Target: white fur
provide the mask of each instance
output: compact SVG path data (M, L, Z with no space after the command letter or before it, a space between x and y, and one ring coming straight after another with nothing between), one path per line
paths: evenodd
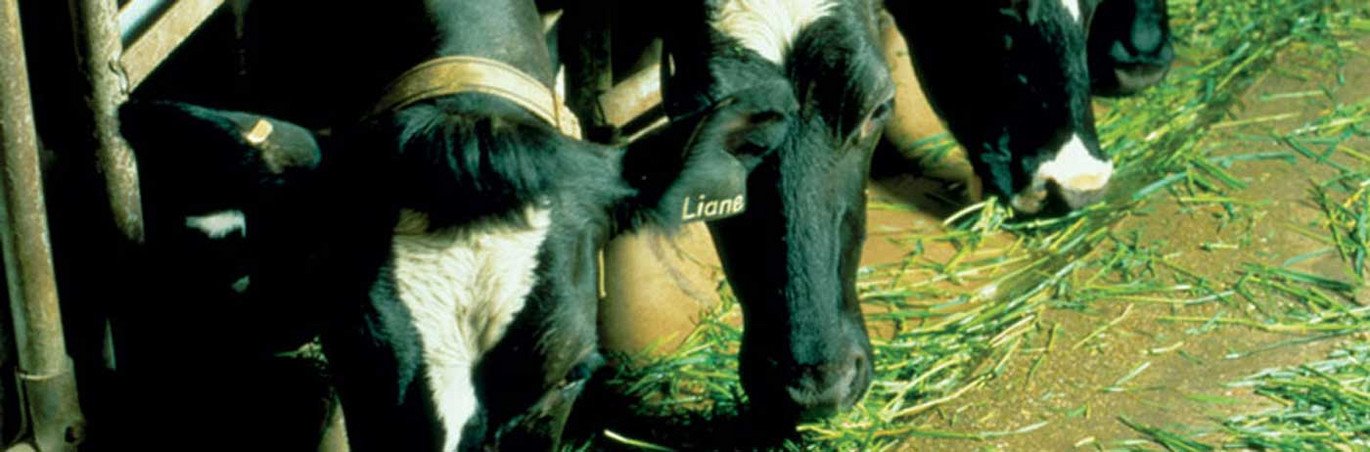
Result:
M245 238L247 231L246 219L243 212L236 210L226 210L202 216L188 216L185 220L185 226L199 230L212 239L221 239L235 232L241 231Z
M1078 135L1074 135L1057 153L1052 159L1039 166L1029 186L1021 192L1014 195L1011 201L1012 206L1021 212L1034 213L1040 211L1047 196L1047 182L1054 182L1063 190L1071 192L1087 192L1104 189L1113 173L1113 162L1101 160L1093 156Z
M239 279L234 282L231 287L237 293L246 293L250 286L250 276L245 275Z
M1066 9L1071 15L1073 19L1077 22L1081 22L1081 17L1080 0L1061 0L1063 5Z
M783 64L799 35L805 27L829 15L838 5L834 0L726 0L711 18L712 26L717 30L740 41L742 45L756 52L768 60L778 64Z
M546 238L550 224L550 211L530 207L524 210L529 228L498 222L429 232L420 213L403 212L402 229L394 239L395 275L399 297L409 309L419 333L433 399L446 430L444 450L455 450L460 441L462 428L478 407L471 373L478 358L495 345L517 313L521 311L533 285L538 252ZM422 225L417 233L406 233L416 225Z
M1104 161L1092 155L1084 143L1078 135L1074 135L1061 149L1053 159L1041 165L1037 170L1035 179L1042 181L1055 181L1061 188L1071 191L1091 191L1103 188L1111 177L1113 170L1113 165L1111 161Z

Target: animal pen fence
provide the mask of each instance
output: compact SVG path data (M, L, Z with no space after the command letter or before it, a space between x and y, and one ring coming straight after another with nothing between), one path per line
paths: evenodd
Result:
M5 440L12 450L73 450L84 440L86 428L78 399L76 371L64 337L40 158L40 144L23 27L19 0L0 0L0 144L3 148L3 207L0 211L0 227L13 330L0 336L14 341L16 375L15 394L2 394L8 411L0 414ZM142 209L135 157L119 134L118 109L128 96L215 14L230 8L241 13L249 0L70 0L64 7L47 5L43 13L58 11L69 19L75 52L69 54L69 67L79 73L81 103L67 107L83 116L79 129L92 137L86 143L102 177L108 208L125 247L135 247L143 241ZM606 142L621 141L643 135L666 122L660 103L660 65L650 65L615 85L611 70L609 8L600 0L582 0L545 19L549 30L558 22L583 38L560 50L566 70L566 86L583 87L567 94L568 106L582 114L589 139Z

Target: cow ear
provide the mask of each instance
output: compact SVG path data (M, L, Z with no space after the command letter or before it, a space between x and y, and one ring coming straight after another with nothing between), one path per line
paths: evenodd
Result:
M279 177L292 170L316 168L320 162L321 152L313 133L295 124L255 114L211 109L183 103L134 101L124 105L120 111L121 131L139 157L140 165L155 169L168 166L192 173L200 170L246 172L265 177Z
M769 154L782 145L788 135L797 105L791 92L785 87L767 85L746 90L722 101L705 113L674 121L666 131L633 144L624 159L624 169L628 182L638 190L639 206L650 209L654 218L665 226L672 227L692 222L718 220L741 214L747 206L746 192L748 176Z
M156 236L161 243L173 243L186 230L200 230L210 239L218 240L240 230L245 233L251 223L280 223L300 210L297 193L306 193L313 185L312 171L320 164L321 151L312 133L299 126L259 115L210 109L182 103L152 102L129 102L120 109L121 131L137 158L149 241Z

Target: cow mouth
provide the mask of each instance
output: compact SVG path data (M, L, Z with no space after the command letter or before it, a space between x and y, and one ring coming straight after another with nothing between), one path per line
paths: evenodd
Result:
M1010 202L1011 207L1018 212L1030 215L1049 214L1063 214L1081 209L1099 201L1105 192L1109 178L1105 176L1082 176L1070 181L1066 187L1054 180L1037 176L1027 188L1012 196Z
M1044 183L1039 183L1035 181L1033 185L1026 189L1012 196L1010 204L1013 209L1019 212L1029 214L1036 214L1042 212L1048 200L1048 193Z
M1096 94L1102 97L1124 97L1134 95L1161 82L1168 73L1170 66L1166 64L1138 63L1120 64L1112 69L1113 80L1105 86L1101 86Z
M550 449L559 443L571 411L587 384L586 379L572 382L563 382L558 386L547 391L534 406L500 426L497 434L496 443L499 449Z

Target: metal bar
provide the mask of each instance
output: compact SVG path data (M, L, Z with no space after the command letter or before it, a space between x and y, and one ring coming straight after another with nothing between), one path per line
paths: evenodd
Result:
M662 105L661 69L659 64L654 64L643 69L624 80L598 99L609 126L617 130L622 142L629 143L656 132L669 123Z
M131 44L127 46L120 60L127 78L127 91L131 92L138 86L163 62L167 59L184 40L192 34L225 3L225 0L181 0L175 2L143 33ZM107 2L112 0L81 0L85 3Z
M599 102L602 108L608 124L623 127L662 103L660 64L655 64L637 72L614 87L599 98Z
M115 0L70 0L80 66L89 81L85 98L93 118L96 155L107 186L107 193L116 224L125 237L134 242L142 243L144 231L138 174L135 156L119 133L118 108L126 99L131 87L120 68L121 45L115 20Z
M613 88L612 41L612 10L610 0L570 0L561 19L560 40L566 73L566 86L576 88L567 90L567 104L581 119L588 140L599 142L616 142L616 130L607 119L598 99Z
M131 0L120 8L117 18L119 27L121 43L127 47L141 34L150 27L161 14L174 4L176 0Z
M0 210L0 240L3 250L19 360L19 378L28 429L27 435L28 446L42 451L73 450L83 437L83 423L76 392L75 376L65 346L50 244L36 131L17 0L0 0L0 149L3 153L3 206Z

